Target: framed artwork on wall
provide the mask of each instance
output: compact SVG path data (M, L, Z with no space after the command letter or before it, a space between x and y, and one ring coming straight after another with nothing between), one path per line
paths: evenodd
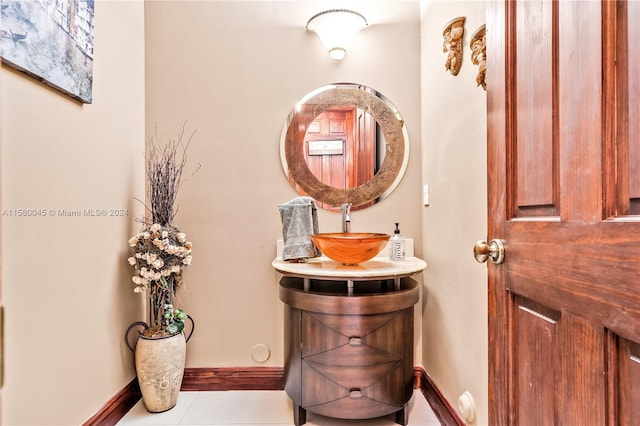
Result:
M17 69L83 103L92 103L94 10L94 0L1 0L0 35L0 56L3 63Z

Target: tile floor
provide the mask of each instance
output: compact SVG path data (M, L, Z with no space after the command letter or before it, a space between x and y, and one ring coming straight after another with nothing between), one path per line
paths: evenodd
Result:
M293 425L292 404L284 391L216 391L212 392L181 392L176 406L167 412L152 414L146 411L140 400L118 424L118 426L151 425L157 426L176 425L258 425L289 426ZM409 426L442 426L420 391L416 389L410 402ZM368 426L388 426L395 425L393 415L369 420L340 420L321 416L307 412L307 426L345 426L349 425Z

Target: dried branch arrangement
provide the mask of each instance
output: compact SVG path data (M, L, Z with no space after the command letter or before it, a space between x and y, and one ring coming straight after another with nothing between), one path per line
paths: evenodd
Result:
M182 177L187 161L187 151L194 134L195 130L185 139L185 123L175 138L169 138L165 143L161 143L161 139L158 135L157 126L147 149L146 164L148 184L148 198L151 211L152 223L157 223L163 226L169 225L177 213L177 207L175 203L178 191L183 181Z
M164 140L158 134L157 127L147 146L146 165L146 175L148 182L147 195L148 203L146 207L151 216L142 219L143 226L141 231L128 241L133 255L128 258L128 263L134 267L136 272L132 279L135 285L134 293L146 293L149 299L149 325L143 332L147 336L174 334L183 330L186 313L177 307L179 301L176 294L182 283L182 270L191 265L191 242L187 241L186 236L172 222L178 211L175 203L179 189L184 180L183 176L187 163L187 151L195 131L185 138L185 123L175 137Z

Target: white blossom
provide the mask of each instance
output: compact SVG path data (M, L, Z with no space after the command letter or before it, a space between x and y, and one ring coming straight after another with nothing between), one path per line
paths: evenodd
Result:
M173 227L163 228L160 224L155 223L129 240L129 244L133 249L133 255L127 259L129 264L135 267L136 273L132 280L137 286L135 292L141 292L152 283L175 274L180 274L185 267L190 266L192 261L191 252L192 243L186 240L186 234L179 232ZM143 260L144 264L138 261Z

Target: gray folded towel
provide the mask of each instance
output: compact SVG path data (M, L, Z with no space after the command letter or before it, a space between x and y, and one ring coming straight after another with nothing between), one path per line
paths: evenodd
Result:
M317 207L313 198L309 197L298 197L278 206L280 213L283 226L283 234L284 246L282 254L282 260L302 260L320 256L320 252L316 248L311 239L311 235L318 233Z

